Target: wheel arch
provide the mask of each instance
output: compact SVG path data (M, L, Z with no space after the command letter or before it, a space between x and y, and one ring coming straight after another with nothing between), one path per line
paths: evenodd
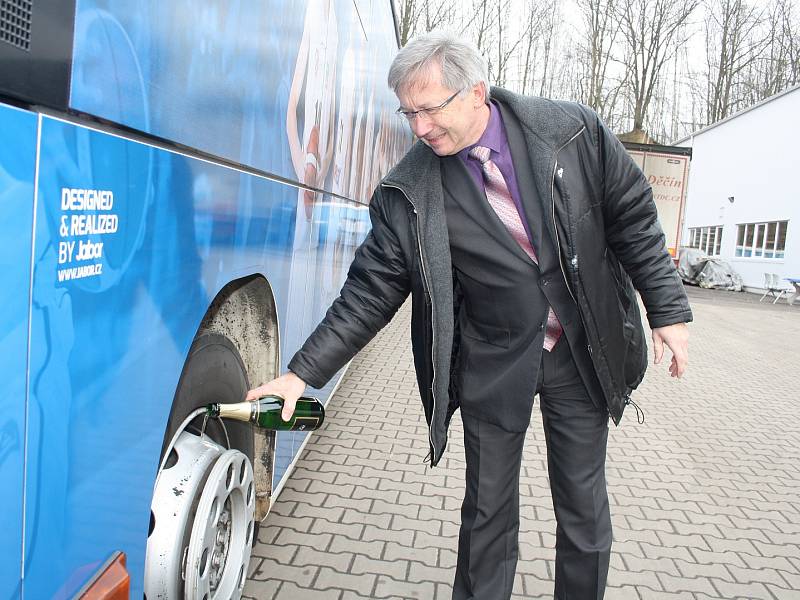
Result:
M280 360L280 351L277 309L273 289L268 280L259 273L231 281L222 288L211 303L199 326L198 333L211 332L225 335L236 344L247 373L249 384L254 386L270 380L278 375ZM275 441L275 433L259 429L254 429L254 478L256 486L256 522L262 521L269 510L272 487Z

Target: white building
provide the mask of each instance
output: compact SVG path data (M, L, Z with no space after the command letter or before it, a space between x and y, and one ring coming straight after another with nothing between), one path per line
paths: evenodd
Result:
M777 274L788 287L785 277L800 277L800 86L795 86L677 142L677 146L692 146L692 156L681 244L700 248L708 254L725 260L742 276L745 287L753 291L764 288L765 273Z

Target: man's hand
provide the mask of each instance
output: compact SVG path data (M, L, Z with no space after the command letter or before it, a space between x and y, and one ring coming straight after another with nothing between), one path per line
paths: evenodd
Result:
M254 401L261 397L268 395L278 395L284 399L284 403L281 416L284 421L289 421L293 415L298 398L302 395L306 388L306 384L302 379L292 372L288 372L283 375L269 382L249 391L246 396L246 401Z
M652 336L654 350L655 364L660 364L662 360L664 352L664 344L666 344L673 353L672 359L669 370L672 377L681 377L685 371L688 363L688 328L686 323L678 323L671 325L652 329Z

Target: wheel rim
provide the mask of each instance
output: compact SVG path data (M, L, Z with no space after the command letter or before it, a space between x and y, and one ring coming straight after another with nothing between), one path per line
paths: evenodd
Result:
M239 598L243 589L252 546L255 500L252 464L246 455L235 449L229 450L209 438L182 430L176 437L160 469L156 482L151 509L153 523L147 546L147 559L145 567L145 595L149 598L185 598L192 600Z
M243 589L251 551L254 520L255 497L252 466L244 454L235 449L226 451L217 458L210 472L198 504L197 513L193 526L186 561L186 598L192 600L206 600L210 598L240 598Z

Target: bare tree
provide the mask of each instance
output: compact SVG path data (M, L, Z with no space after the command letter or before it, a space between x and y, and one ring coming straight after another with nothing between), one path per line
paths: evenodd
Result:
M492 30L495 25L495 13L487 0L472 0L472 9L468 18L462 21L461 33L469 35L479 50L484 51L491 44Z
M518 48L518 81L517 90L521 93L534 93L535 81L540 71L546 72L546 68L539 56L544 53L544 49L551 47L554 30L552 20L557 11L555 6L556 0L544 0L537 2L526 2L526 11L521 22L524 23L524 35Z
M416 34L439 28L449 28L475 43L487 59L491 81L519 92L580 101L594 108L614 131L647 130L663 139L674 139L791 86L800 84L800 26L797 0L572 0L580 10L581 22L575 31L569 28L562 15L560 0L472 0L460 3L449 0L395 0L403 45ZM705 57L687 42L692 31L698 32L705 43ZM697 24L689 21L702 1L706 15Z
M425 31L428 32L438 29L446 28L452 25L454 18L454 4L447 0L424 0Z
M394 0L398 19L398 24L400 40L400 45L405 46L415 33L419 21L420 11L420 2L417 0Z
M609 77L609 67L614 59L613 53L616 39L620 33L620 21L617 14L617 0L575 0L582 15L582 25L584 29L578 39L586 39L585 43L578 44L581 65L584 71L577 80L578 87L577 98L592 108L605 118L612 113L621 87L619 83L613 84Z
M649 108L655 92L665 64L672 56L676 48L686 42L685 26L689 17L697 6L700 0L623 0L619 14L622 26L622 32L626 47L626 71L631 93L630 100L630 108L634 130L644 131Z
M670 107L670 128L665 138L669 140L676 140L684 137L697 129L697 124L693 120L695 113L703 115L700 106L704 107L704 101L696 106L693 94L693 59L694 55L686 45L677 49L673 62L672 101Z
M800 83L800 28L792 0L776 0L770 7L766 23L766 30L762 33L767 46L758 61L750 70L747 83L749 88L748 101L753 103L775 94L793 85Z
M432 31L452 24L454 16L454 4L445 0L394 0L399 23L400 45L405 46L407 42L419 33Z
M556 2L550 4L548 14L546 18L549 30L547 35L543 37L542 49L541 56L543 68L539 93L542 96L551 97L559 94L553 94L556 82L555 53L558 42L558 33L560 29L559 6Z
M682 110L687 98L690 87L683 81L688 71L687 59L688 51L686 47L681 47L673 55L672 59L665 64L654 94L648 119L647 132L652 139L665 141L679 139L684 134L695 130L695 126L685 127L692 124L683 121ZM703 108L705 108L705 95L704 90L700 95Z
M510 61L516 56L523 42L527 38L531 22L528 18L521 21L521 29L514 30L508 23L511 11L511 3L506 0L496 3L495 29L496 39L494 43L494 51L487 53L490 57L489 61L490 77L496 85L505 87L507 83L507 73ZM528 10L531 10L529 5Z
M707 0L705 24L705 37L707 68L707 122L711 123L723 119L740 107L743 100L741 81L743 73L755 63L768 43L768 39L758 36L757 30L763 20L763 11L740 0Z
M800 84L800 16L796 7L791 0L779 0L780 11L782 28L782 38L784 42L786 50L785 54L787 65L788 86Z

